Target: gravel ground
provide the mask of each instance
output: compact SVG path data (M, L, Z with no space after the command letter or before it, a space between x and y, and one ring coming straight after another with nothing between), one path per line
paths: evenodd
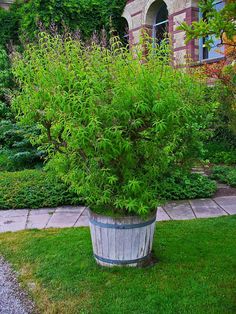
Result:
M35 313L33 303L29 299L27 295L20 287L18 283L16 274L11 268L9 264L0 256L0 314L30 314Z

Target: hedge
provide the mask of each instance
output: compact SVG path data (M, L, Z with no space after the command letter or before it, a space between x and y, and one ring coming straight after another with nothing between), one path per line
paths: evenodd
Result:
M0 172L0 209L10 209L33 208L54 207L64 205L77 205L81 204L80 198L74 193L63 183L57 179L51 174L43 170L34 169L32 170L26 170L15 172ZM210 197L216 192L216 186L215 182L198 174L181 175L180 173L167 178L157 192L160 198L167 200L178 200L190 198L195 198Z
M0 209L42 208L45 207L54 207L62 205L79 205L79 200L78 196L71 192L67 186L63 183L48 173L42 170L37 170L26 170L15 172L0 172Z

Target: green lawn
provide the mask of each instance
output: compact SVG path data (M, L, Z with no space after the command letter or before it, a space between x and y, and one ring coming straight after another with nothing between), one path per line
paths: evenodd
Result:
M33 296L37 303L41 313L64 313L69 314L78 313L131 314L135 313L139 314L198 313L236 313L236 216L227 217L203 220L158 223L154 243L154 250L159 262L154 267L143 269L104 269L96 265L92 257L92 251L89 232L87 228L55 230L31 231L0 235L0 251L20 272L22 282L27 286L28 281Z

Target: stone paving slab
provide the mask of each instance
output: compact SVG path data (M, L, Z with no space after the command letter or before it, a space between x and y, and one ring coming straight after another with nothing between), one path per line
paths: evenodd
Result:
M232 215L236 214L236 196L229 196L225 197L218 197L214 199L215 202L229 214Z
M44 229L47 225L52 216L52 214L48 213L36 214L32 214L30 213L28 217L26 228L27 229Z
M206 218L222 216L227 215L227 213L211 199L198 199L196 200L190 200L189 202L197 218Z
M17 231L27 229L61 228L72 227L81 227L89 225L89 212L87 208L82 206L62 206L64 207L52 208L46 208L29 210L25 209L7 210L0 210L0 232ZM214 199L204 199L180 201L171 202L163 206L158 208L157 215L157 221L179 220L183 220L201 218L206 218L236 214L236 196L226 196L222 197L217 197Z
M56 208L44 208L40 209L35 209L29 210L29 216L33 216L42 215L46 214L51 215L56 211Z
M76 213L74 212L78 213L78 212L82 213L85 209L85 207L83 206L62 206L64 207L60 207L56 208L55 212L58 213Z
M86 207L84 207L83 216L85 216L89 217L89 209Z
M166 213L162 207L158 207L157 212L156 221L166 221L170 220L170 218L167 213Z
M186 201L174 201L176 202L171 202L164 206L164 209L169 216L174 220L185 220L194 219L196 218L189 203Z
M88 215L81 215L80 217L75 224L74 227L85 227L89 226L89 219Z
M14 210L0 210L0 218L4 218L15 217L24 216L28 214L29 210L27 209L16 209Z
M19 216L0 217L0 232L6 232L11 231L13 232L23 230L26 228L26 224L27 220L28 210L26 214L25 212L25 215Z
M82 213L80 209L79 211L71 212L58 212L56 211L51 217L46 226L46 228L61 228L72 227L74 226L81 215Z

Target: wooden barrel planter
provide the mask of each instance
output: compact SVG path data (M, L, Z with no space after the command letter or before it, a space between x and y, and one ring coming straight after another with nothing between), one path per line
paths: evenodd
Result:
M133 217L115 218L98 215L90 211L90 227L94 257L99 265L111 267L114 266L143 266L148 264L151 258L151 253L154 233L155 229L156 215L154 215L146 221L142 220L138 217Z

